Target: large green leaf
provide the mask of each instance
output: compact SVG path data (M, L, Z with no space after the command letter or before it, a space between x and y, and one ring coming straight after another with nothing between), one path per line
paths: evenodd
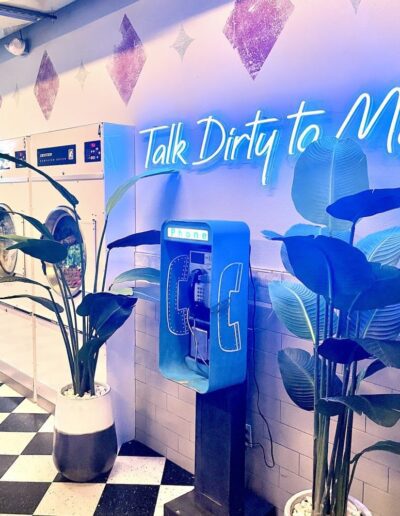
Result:
M113 284L117 284L125 282L136 281L145 281L156 284L160 283L160 271L157 269L149 267L143 268L137 268L129 270L124 272L119 275L114 279Z
M10 161L16 164L30 169L37 173L46 179L72 206L76 206L79 202L77 198L66 189L63 185L56 181L50 176L44 172L26 162L26 161L16 158L7 154L0 153L0 158L5 160Z
M53 240L29 238L6 248L7 250L18 249L27 254L42 261L55 264L64 260L68 253L67 247Z
M140 179L167 174L178 173L178 171L169 169L165 170L161 169L159 170L150 170L143 173L135 176L131 178L123 184L118 187L115 191L110 197L107 202L106 209L106 214L109 215L112 210L118 203L128 190L137 183Z
M400 226L396 226L388 229L371 234L357 242L356 247L363 251L369 261L378 262L383 265L395 266L399 263L400 257ZM366 338L389 339L394 339L400 334L400 304L395 304L381 309L377 308L371 310L360 312L360 336ZM355 326L354 317L353 318L353 327Z
M331 231L326 227L307 224L297 224L288 229L285 233L284 237L293 236L314 236L314 237L322 235L335 237L347 242L349 241L349 231ZM281 249L281 259L284 266L286 270L292 274L295 274L290 264L289 258L287 252L286 246L282 244Z
M363 251L369 261L379 262L383 265L397 266L400 259L400 226L396 226L370 234L357 242L356 247L362 251Z
M300 338L315 340L317 311L317 295L302 284L286 281L279 282L275 281L269 283L268 287L272 305L274 310L278 317L293 334ZM324 330L325 310L325 303L321 301L320 314L320 330L322 334ZM335 328L337 323L337 318L335 314Z
M49 310L53 312L56 312L53 302L50 300L39 296L35 296L26 294L22 295L18 295L6 296L0 297L0 299L6 300L15 299L27 298L41 305ZM57 306L59 312L63 312L63 307L57 303L54 304Z
M17 275L12 275L8 276L5 276L0 278L0 283L11 283L18 282L30 284L42 287L48 290L50 290L49 286L36 281L26 277Z
M12 234L8 234L6 235L0 235L0 240L12 241L17 242L24 242L30 239L28 237L20 235Z
M48 229L45 224L43 224L37 219L23 213L10 210L4 210L11 214L18 215L29 223L46 238L51 240L55 240L52 234Z
M100 350L101 346L105 343L107 339L103 338L95 337L90 339L79 349L78 356L78 360L86 364L91 361L95 359L95 354Z
M300 156L295 167L292 189L292 198L297 210L305 219L316 224L326 225L330 229L342 231L349 229L349 223L332 217L326 212L326 207L341 198L369 188L368 181L367 160L359 144L349 139L338 139L331 137L324 137L310 144Z
M393 340L397 338L400 332L400 304L394 304L384 308L369 310L359 311L360 325L359 338L371 338L385 340ZM351 326L354 336L356 327L357 315L355 312L351 318L352 324Z
M287 249L289 259L295 275L298 279L314 292L324 296L326 300L331 300L336 308L348 309L358 295L370 285L376 278L373 267L367 260L363 253L349 244L337 238L321 236L314 237L310 236L295 236L291 237L281 237Z
M368 367L365 368L360 371L357 376L357 388L358 388L363 380L386 368L385 364L379 360L375 360L369 364Z
M354 339L354 341L368 353L381 361L386 366L391 367L400 368L400 341L390 340L362 339Z
M352 306L352 310L369 310L381 308L400 303L400 270L395 267L379 264L374 262L370 262L372 273L373 271L373 279L368 285L366 284L360 295L357 298Z
M159 285L153 284L150 285L134 287L132 290L132 296L148 301L155 302L160 302L160 289Z
M335 218L344 220L356 223L359 219L395 209L400 208L400 188L394 188L390 189L377 189L360 191L351 195L342 196L335 201L331 205L327 207L327 212Z
M134 297L106 292L100 292L86 295L76 310L79 315L89 317L90 325L95 331L97 336L106 340L113 335L114 332L123 325L130 315L137 301Z
M359 415L364 414L375 423L382 426L389 427L395 425L400 418L400 394L376 394L372 395L363 395L341 396L326 398L319 401L318 410L324 411L323 405L341 404L358 413Z
M296 405L305 410L310 411L314 410L314 358L305 350L298 348L286 348L278 352L278 361L280 370L285 388L289 396Z
M370 352L368 352L355 341L350 339L328 338L318 348L318 353L323 357L333 362L343 364L349 364L355 361L358 361L370 358Z
M379 441L357 453L351 460L351 463L357 463L363 454L375 451L383 451L392 453L400 455L400 442L389 440Z
M114 241L108 244L107 247L110 250L114 248L133 247L137 247L143 245L153 245L160 244L160 234L161 234L159 230L150 230L146 231L132 234Z

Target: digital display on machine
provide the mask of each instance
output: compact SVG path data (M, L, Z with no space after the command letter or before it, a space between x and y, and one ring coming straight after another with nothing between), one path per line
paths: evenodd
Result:
M203 229L199 228L195 229L196 228L172 227L167 227L167 236L171 238L178 239L197 241L201 241L205 242L208 241L209 235L208 230Z
M76 164L76 144L71 144L73 145L68 145L46 148L37 149L37 166L50 166L69 165Z
M22 151L15 151L15 158L25 161L26 161L26 151L24 150L20 150ZM21 164L15 163L16 168L23 168L25 167Z
M84 157L85 163L90 162L97 162L101 161L101 143L100 139L95 141L89 141L84 143Z

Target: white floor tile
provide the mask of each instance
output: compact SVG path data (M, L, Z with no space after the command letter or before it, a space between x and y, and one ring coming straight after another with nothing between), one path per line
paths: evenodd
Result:
M40 406L28 399L24 399L24 401L17 406L13 411L13 413L30 413L43 414L47 414L47 411L41 408Z
M36 434L33 432L0 432L0 454L9 455L16 455L20 454Z
M42 432L53 432L54 430L54 417L52 414L46 421L42 427L40 428L39 433Z
M22 395L7 385L5 384L4 384L0 386L0 397L23 397Z
M20 455L7 471L0 480L1 481L8 481L41 482L52 482L58 473L53 462L52 456L46 455Z
M154 516L164 516L164 504L174 499L187 493L192 490L193 490L193 486L165 486L161 485L159 491L156 508L155 509Z
M34 514L37 515L60 516L92 516L94 513L104 488L105 484L88 484L66 483L52 483L36 510Z
M135 457L119 456L116 461L107 483L122 484L160 485L161 481L166 458L160 457Z

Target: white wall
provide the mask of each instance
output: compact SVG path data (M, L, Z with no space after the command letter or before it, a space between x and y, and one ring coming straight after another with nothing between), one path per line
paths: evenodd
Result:
M302 220L294 208L290 195L295 157L288 157L286 151L290 136L286 115L295 112L303 99L314 109L326 109L324 134L335 134L349 108L360 93L368 90L374 97L376 106L391 88L398 85L400 35L397 27L400 6L396 0L362 0L356 15L350 0L297 0L293 11L279 39L257 77L251 78L222 31L235 2L220 0L178 0L96 1L79 1L75 7L66 8L56 24L42 23L31 29L32 53L24 58L12 58L1 52L0 92L3 98L0 113L0 138L6 138L102 120L137 125L137 130L183 120L187 137L194 137L196 120L213 113L236 127L251 119L257 109L262 109L265 115L280 117L281 141L271 185L261 186L261 165L216 166L203 174L185 171L178 180L158 179L144 182L137 188L137 230L159 227L164 218L227 218L247 221L252 230L253 266L257 266L256 369L261 387L261 403L272 427L277 464L272 470L264 468L259 449L248 452L248 477L251 486L281 508L289 494L310 485L312 438L311 417L298 410L284 392L277 366L276 354L280 348L299 343L277 321L270 308L266 281L281 276L283 270L277 248L261 238L260 231L265 228L281 231ZM194 393L161 378L157 367L158 307L139 303L136 314L136 436L188 469L194 468ZM353 492L368 504L376 516L391 516L399 499L400 458L374 453L359 469ZM126 13L144 45L146 62L128 105L122 101L107 71L114 45L120 42L119 26ZM398 145L392 155L387 154L383 125L378 126L362 146L368 157L371 187L398 186ZM47 121L39 109L33 91L39 64L46 49L60 77L59 91L50 117ZM362 418L356 418L355 450L386 436L398 437L399 426L384 431ZM265 428L255 409L254 387L250 380L249 419L255 428L256 439L267 444ZM388 392L399 387L394 374L376 376L367 386L370 392ZM360 235L400 221L397 211L360 226ZM172 47L181 24L193 41L182 60ZM143 169L146 146L145 139L138 135L136 169ZM140 253L137 264L158 265L157 255ZM88 73L83 88L76 77L82 60Z

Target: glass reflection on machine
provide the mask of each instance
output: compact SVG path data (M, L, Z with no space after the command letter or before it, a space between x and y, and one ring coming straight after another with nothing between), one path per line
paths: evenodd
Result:
M82 283L82 278L85 267L86 255L83 241L80 229L70 209L66 207L60 207L49 214L46 221L46 225L56 240L68 248L68 254L64 261L58 264L64 276L72 296L78 295L80 291ZM55 270L53 266L47 264L46 270L46 274L50 284L56 292L60 293L58 282ZM83 264L80 248L81 243L83 246Z
M16 249L12 250L7 250L7 248L13 244L13 240L0 240L0 275L12 275L15 270L17 259L17 255L18 251ZM9 214L10 208L3 204L0 207L0 235L4 236L8 235L12 235L16 233L15 227L10 212Z

